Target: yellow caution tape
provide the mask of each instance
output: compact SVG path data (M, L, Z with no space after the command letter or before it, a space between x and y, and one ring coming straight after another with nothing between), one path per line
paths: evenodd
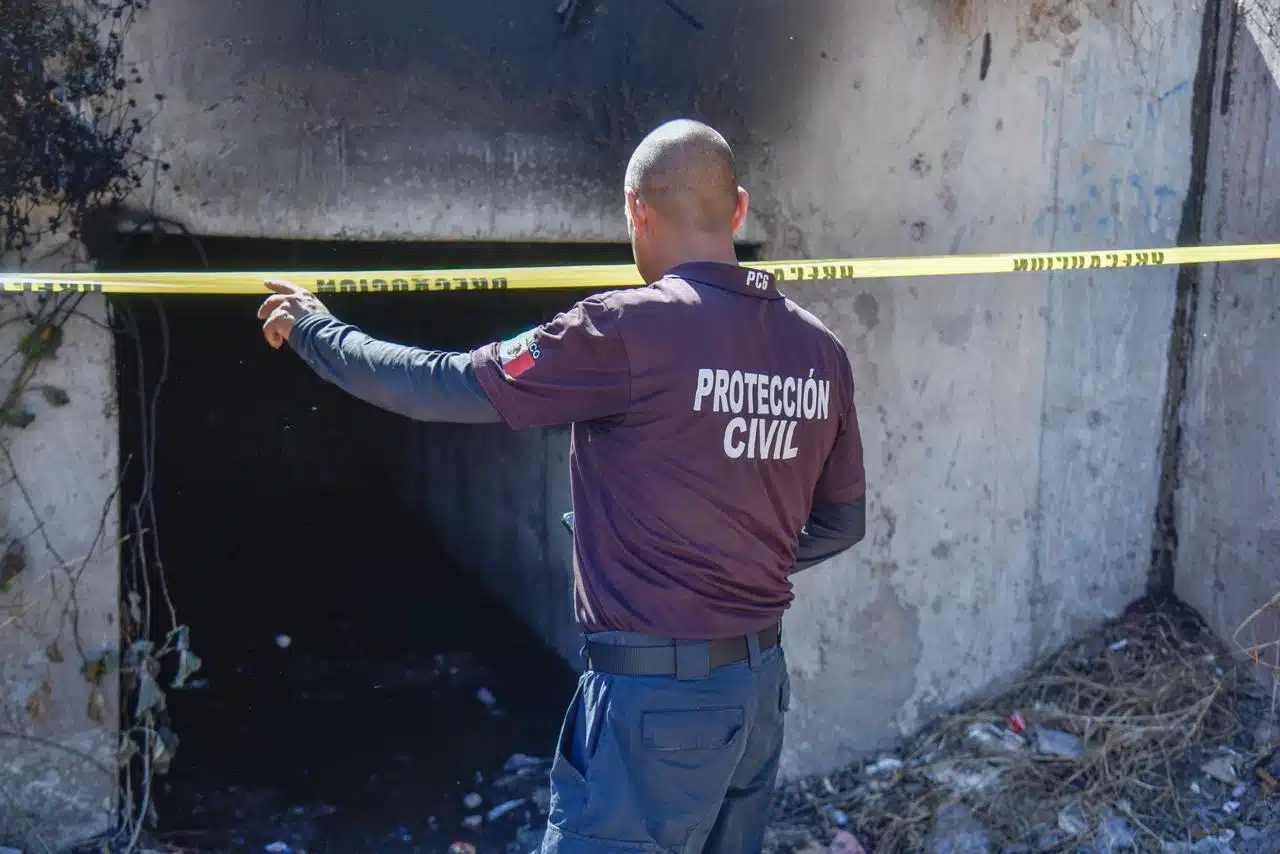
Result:
M633 265L593 265L587 266L484 268L441 270L200 272L34 275L0 275L0 286L4 292L92 292L112 294L264 294L264 279L287 279L318 293L427 292L586 288L606 290L644 284ZM1280 243L1224 246L1078 252L754 262L743 266L770 271L781 282L1065 271L1124 269L1142 267L1280 259Z

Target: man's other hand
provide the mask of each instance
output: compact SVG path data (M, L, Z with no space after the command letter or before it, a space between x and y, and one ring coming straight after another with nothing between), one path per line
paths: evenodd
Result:
M278 349L286 342L296 322L302 318L315 313L327 313L327 308L310 292L294 283L282 280L266 280L265 286L275 293L265 300L258 312L258 318L264 321L263 332L269 345Z

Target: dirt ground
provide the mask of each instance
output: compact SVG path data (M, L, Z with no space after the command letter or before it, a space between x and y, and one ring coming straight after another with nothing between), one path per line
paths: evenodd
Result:
M1007 692L946 716L898 750L836 772L788 784L779 790L765 854L1103 854L1107 852L1187 852L1191 854L1280 854L1280 679L1260 684L1188 609L1175 602L1142 601L1112 623L1068 646ZM547 816L549 758L517 754L466 797L464 818L439 833L454 842L393 846L395 850L466 854L525 854L536 849ZM337 848L281 845L272 854L305 854Z
M789 852L963 854L1057 852L1227 852L1269 854L1280 852L1280 729L1276 715L1280 679L1260 685L1208 631L1197 616L1178 603L1142 601L1115 622L1067 647L1012 690L940 720L897 753L833 774L803 780L780 791L768 847L770 854Z

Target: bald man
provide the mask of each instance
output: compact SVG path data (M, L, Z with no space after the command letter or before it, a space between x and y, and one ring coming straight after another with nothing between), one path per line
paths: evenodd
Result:
M293 284L276 282L259 312L270 345L286 343L322 377L369 403L422 421L501 422L517 430L571 424L575 611L584 635L585 669L566 715L551 769L552 799L542 853L760 852L778 769L790 689L779 624L793 597L789 576L849 549L865 535L864 470L851 367L843 346L818 319L781 294L771 274L738 266L733 239L748 213L748 195L740 186L733 153L721 135L701 123L681 120L660 126L639 144L625 172L625 212L636 264L647 285L589 296L541 327L467 353L432 351L378 341L333 317L315 297Z

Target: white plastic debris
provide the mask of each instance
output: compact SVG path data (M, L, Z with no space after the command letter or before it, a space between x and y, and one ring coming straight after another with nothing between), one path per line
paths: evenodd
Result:
M1048 729L1037 729L1036 734L1037 749L1041 754L1079 760L1083 758L1084 752L1082 742L1076 736L1060 731Z
M1012 731L1006 730L989 723L974 723L967 731L968 738L986 749L998 752L1015 753L1025 749L1026 743L1022 737Z
M899 759L892 757L883 757L865 768L866 773L872 776L897 770L901 768L903 764Z
M1128 639L1121 639L1109 645L1109 649L1113 651L1120 651L1125 649L1129 643Z
M1201 771L1212 778L1229 785L1234 785L1239 781L1231 761L1224 757L1218 757L1207 762L1201 766Z
M477 814L465 817L462 822L463 826L469 829L474 829L479 827L482 824L484 816Z
M505 772L513 772L521 769L530 768L537 768L543 765L545 760L529 755L520 753L516 753L509 757L504 766Z
M288 648L292 645L292 640L290 636L284 633L276 635L275 642L279 648L284 649Z
M491 822L496 820L510 812L518 808L525 803L525 798L519 798L506 801L490 809L486 816L486 820Z
M464 806L469 810L473 810L479 807L483 801L482 795L472 792L465 795L463 799Z
M276 841L265 846L265 850L271 854L288 854L291 850L290 846L286 843L282 841Z
M477 697L486 707L493 707L497 701L493 694L486 687L481 687L477 692Z
M926 777L936 784L958 795L979 793L991 787L999 780L1001 773L999 768L989 766L978 769L961 768L953 763L940 763L925 771Z

